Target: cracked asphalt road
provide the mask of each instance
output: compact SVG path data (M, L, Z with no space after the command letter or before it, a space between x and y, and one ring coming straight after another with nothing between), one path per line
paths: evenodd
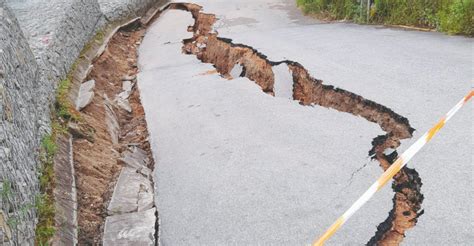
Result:
M262 93L254 83L244 78L229 81L208 72L214 69L210 64L202 64L195 57L181 54L181 40L192 35L185 30L194 21L186 11L169 10L150 28L141 46L139 83L156 161L157 203L161 220L161 241L164 245L205 244L277 244L292 245L309 243L337 218L382 172L376 162L366 163L371 139L383 132L377 126L357 117L318 107L303 107L285 98L274 98ZM304 65L314 77L382 104L407 117L417 130L413 139L402 142L401 151L425 131L472 87L473 63L472 39L428 33L340 23L324 24L300 15L292 1L246 0L242 1L195 1L204 7L204 12L216 14L219 20L215 27L221 36L253 47L274 60L292 59ZM408 164L419 172L423 182L424 213L416 227L408 232L404 245L463 245L474 240L472 233L473 210L472 199L472 104L462 109L433 142ZM375 226L384 220L391 207L392 190L385 188L328 242L335 245L365 244L375 231ZM360 169L349 184L351 174Z

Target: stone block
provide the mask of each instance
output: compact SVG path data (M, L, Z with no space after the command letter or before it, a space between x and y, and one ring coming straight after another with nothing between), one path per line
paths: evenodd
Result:
M122 245L134 245L136 246L155 245L154 239L156 216L156 209L152 208L144 211L112 216L106 218L103 240L103 246Z
M139 173L133 168L127 166L122 169L113 193L112 198L107 209L109 215L128 213L138 211L139 205L142 209L149 207L148 204L153 204L153 189L151 181L146 177Z
M95 87L95 80L91 80L81 84L78 95L76 103L76 108L77 110L81 110L91 103L95 94L93 90Z

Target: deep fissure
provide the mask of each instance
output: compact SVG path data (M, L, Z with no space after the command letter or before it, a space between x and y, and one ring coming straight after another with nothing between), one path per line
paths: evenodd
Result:
M326 85L320 80L313 78L305 68L297 62L288 60L280 61L272 61L252 47L242 44L236 44L230 39L219 37L217 32L213 30L213 25L217 20L216 15L201 12L203 8L197 4L187 3L172 3L163 9L176 9L190 12L195 20L194 25L189 27L188 31L193 32L193 38L183 39L183 53L194 55L202 62L213 64L217 71L225 78L231 78L230 74L235 65L242 66L241 77L245 77L259 85L263 92L275 96L274 88L275 80L273 67L282 64L287 64L293 78L293 90L292 95L293 99L299 101L302 106L317 105L361 117L380 126L388 134L375 137L372 142L373 147L368 154L378 161L384 172L398 156L396 150L388 155L383 152L388 149L395 149L400 146L400 140L410 138L414 130L410 125L408 119L396 113L391 109L353 93L330 85ZM421 205L423 198L421 191L422 182L416 170L405 167L395 176L391 187L395 193L393 199L393 207L385 221L378 225L375 235L368 241L367 245L399 245L405 236L405 232L416 225L418 217L422 215Z

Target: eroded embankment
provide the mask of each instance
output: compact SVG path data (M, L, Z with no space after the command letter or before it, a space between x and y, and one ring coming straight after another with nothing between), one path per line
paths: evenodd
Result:
M80 245L114 245L107 242L107 235L103 235L106 218L116 217L122 220L123 225L128 218L123 217L136 213L150 211L153 203L149 204L150 198L140 200L140 196L148 196L153 193L152 188L153 184L149 174L153 168L154 164L148 140L148 133L144 113L136 83L137 65L137 49L144 35L145 29L138 20L119 29L111 38L102 54L94 60L92 69L87 77L86 81L95 81L94 93L89 104L80 111L81 123L94 131L87 137L78 130L74 140L74 162L77 179L78 201L78 224L80 229L78 235ZM130 201L127 193L121 193L119 184L125 168L133 171L128 175L141 183L133 182L127 183L129 190L134 190L136 185L140 186L136 193L138 203L148 200L148 204L142 204L126 206ZM136 170L131 168L130 161L135 162L139 159L144 161L144 166ZM118 190L116 205L126 204L118 208L112 207L113 194ZM123 240L127 240L127 236L116 234ZM152 219L151 227L155 227L155 221ZM115 228L110 225L111 231ZM123 243L121 240L114 243ZM157 230L152 228L153 233ZM148 173L144 174L146 169Z
M373 147L369 154L379 161L381 167L386 170L397 157L397 152L395 151L388 155L384 154L385 150L398 148L402 139L411 138L414 130L410 125L407 119L397 114L389 108L350 92L328 85L324 85L322 81L311 77L307 70L299 63L292 61L270 61L266 56L249 46L233 43L232 40L219 37L217 32L213 31L213 25L217 20L214 14L201 13L202 7L196 4L180 3L168 5L168 8L189 11L195 20L194 26L189 27L189 31L194 33L192 38L183 40L183 52L194 55L203 62L213 64L218 72L225 78L231 78L231 72L235 66L241 66L242 70L240 76L245 77L253 81L261 87L263 92L274 95L275 78L273 67L282 64L287 64L293 78L293 87L292 96L294 100L298 100L301 105L317 105L360 116L371 122L376 123L388 134L376 137L373 141ZM372 239L367 243L371 245L398 245L403 239L407 230L415 226L417 219L423 212L420 212L423 196L420 191L422 183L418 173L413 169L405 167L395 176L392 188L395 193L393 200L393 207L389 214L388 218L377 227L377 231Z

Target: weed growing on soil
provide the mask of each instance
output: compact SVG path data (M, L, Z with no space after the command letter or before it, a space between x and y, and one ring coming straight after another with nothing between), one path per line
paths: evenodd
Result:
M38 223L35 230L36 240L36 245L47 245L49 241L55 232L55 226L54 219L55 215L53 191L54 185L54 156L57 150L55 129L53 129L52 134L45 136L42 141L40 154L41 166L39 179L40 183L40 190L41 194L36 197L35 205L38 215Z
M54 235L56 231L54 220L55 215L55 211L54 202L53 198L46 194L44 195L40 195L36 198L36 202L35 207L37 209L40 219L38 223L35 231L36 239L36 245L48 245L50 240Z
M71 84L71 80L69 79L63 79L59 84L57 89L56 98L55 108L56 116L58 119L62 119L66 121L73 120L73 121L77 121L81 120L79 115L74 109L71 103L68 98L68 94L70 89Z

